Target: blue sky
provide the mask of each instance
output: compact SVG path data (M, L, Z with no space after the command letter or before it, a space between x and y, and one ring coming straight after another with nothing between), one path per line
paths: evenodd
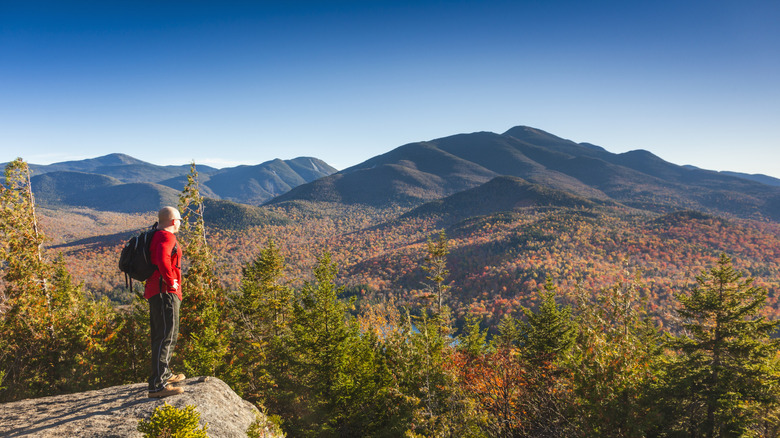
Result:
M202 163L220 167L315 155L341 170L406 143L474 131L504 132L515 125L529 125L575 141L595 143L615 153L644 148L673 163L780 176L780 5L777 0L693 1L386 1L380 0L342 1L72 1L0 0L0 163L20 156L32 163L41 164L122 152L156 164Z

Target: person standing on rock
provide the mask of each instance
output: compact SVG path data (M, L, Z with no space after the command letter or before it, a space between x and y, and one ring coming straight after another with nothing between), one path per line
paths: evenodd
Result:
M146 282L144 297L149 302L151 334L151 375L149 379L149 397L158 398L183 393L184 389L171 384L185 380L184 374L172 374L169 365L177 341L179 326L179 311L182 298L181 285L181 256L175 235L181 226L182 219L179 211L172 207L163 207L158 214L158 231L154 233L150 245L151 262L158 268Z

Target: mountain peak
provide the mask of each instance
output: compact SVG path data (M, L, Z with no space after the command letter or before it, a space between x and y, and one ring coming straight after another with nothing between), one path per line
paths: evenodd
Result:
M105 164L105 165L116 164L122 165L127 164L141 164L145 162L135 158L126 154L118 153L114 153L99 157L98 157L93 160L99 161Z
M543 145L551 142L557 144L562 142L571 143L572 141L561 138L542 130L527 126L520 125L512 128L501 135L510 136L522 141L532 142L531 143Z
M71 167L94 168L101 166L113 166L143 164L149 164L145 162L125 154L119 153L110 154L94 158L79 160L74 160L52 164L52 166L63 167Z

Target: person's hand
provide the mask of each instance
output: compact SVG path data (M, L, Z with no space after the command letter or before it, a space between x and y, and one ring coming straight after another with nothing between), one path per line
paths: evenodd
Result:
M174 279L173 282L172 286L171 286L174 291L178 290L179 285L178 283L178 279Z

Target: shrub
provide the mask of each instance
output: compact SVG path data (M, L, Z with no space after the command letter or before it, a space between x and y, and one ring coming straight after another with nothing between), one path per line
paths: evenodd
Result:
M195 410L195 406L188 405L182 410L165 403L163 406L156 408L152 416L147 420L140 420L137 429L138 431L143 433L145 438L208 438L207 432L208 424L204 425L202 429L199 428L200 413Z
M255 420L249 427L246 432L248 438L264 438L268 436L279 437L286 437L280 426L281 420L277 415L269 416L265 408L261 406L262 415L255 413Z

